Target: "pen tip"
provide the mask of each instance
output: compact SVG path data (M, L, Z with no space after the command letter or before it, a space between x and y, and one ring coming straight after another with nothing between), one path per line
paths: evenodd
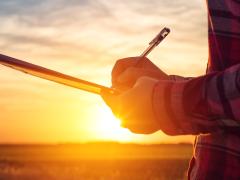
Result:
M166 27L163 29L169 33L170 31L170 29Z

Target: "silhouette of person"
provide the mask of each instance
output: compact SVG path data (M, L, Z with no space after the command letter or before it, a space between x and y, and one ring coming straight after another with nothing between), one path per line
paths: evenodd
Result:
M136 133L148 134L160 130L170 135L197 135L194 147L194 154L189 166L188 179L214 179L218 180L223 179L240 179L240 63L240 0L207 0L208 10L208 29L209 51L209 58L207 70L207 74L199 77L191 78L187 78L174 75L168 75L152 63L145 57L144 64L140 67L136 67L136 63L140 57L131 57L118 60L112 71L112 86L117 89L123 92L116 96L103 92L102 97L112 110L114 114L122 119L122 126L127 128Z

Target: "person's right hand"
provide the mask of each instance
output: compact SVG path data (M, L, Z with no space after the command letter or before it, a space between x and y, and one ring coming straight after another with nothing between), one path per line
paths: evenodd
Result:
M161 70L147 58L145 57L130 57L128 58L119 59L114 66L112 72L112 87L120 89L127 89L132 87L138 79L139 78L145 76L160 80L163 80L168 79L168 75L164 72ZM141 64L138 63L139 59L139 58L143 58L145 59L141 60Z
M101 95L106 104L110 107L114 115L120 119L121 119L121 126L127 128L135 133L142 134L149 134L160 130L159 121L156 119L153 107L153 101L152 97L154 92L155 87L159 81L155 79L147 77L140 77L136 82L133 87L117 95L109 93L110 92L102 90ZM164 98L159 99L163 100Z

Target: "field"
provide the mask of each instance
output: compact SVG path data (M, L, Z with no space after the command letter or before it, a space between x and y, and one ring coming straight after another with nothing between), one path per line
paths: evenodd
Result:
M192 146L187 144L173 145L139 145L129 144L107 143L92 143L88 144L43 145L0 145L0 180L169 180L186 179L186 174L188 163L192 153Z

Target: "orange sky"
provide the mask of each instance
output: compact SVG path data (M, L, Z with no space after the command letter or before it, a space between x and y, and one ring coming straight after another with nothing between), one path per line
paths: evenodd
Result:
M0 1L0 19L1 23L0 36L0 53L21 59L91 81L105 85L110 87L110 77L111 69L117 59L129 56L138 56L147 46L149 41L165 26L171 27L171 34L150 54L149 58L167 73L185 76L196 76L204 74L207 60L207 20L204 0L185 1L181 0L174 1L154 0L150 1L144 0L121 0L111 1L103 0L59 1L55 0L49 1L44 0L39 2L33 1L13 0L13 1ZM190 136L174 137L169 137L160 132L150 135L135 135L120 127L118 122L111 113L99 96L23 74L0 65L0 106L1 110L0 117L0 142L52 142L81 142L101 140L115 140L125 142L152 143L165 142L182 142L193 140Z

